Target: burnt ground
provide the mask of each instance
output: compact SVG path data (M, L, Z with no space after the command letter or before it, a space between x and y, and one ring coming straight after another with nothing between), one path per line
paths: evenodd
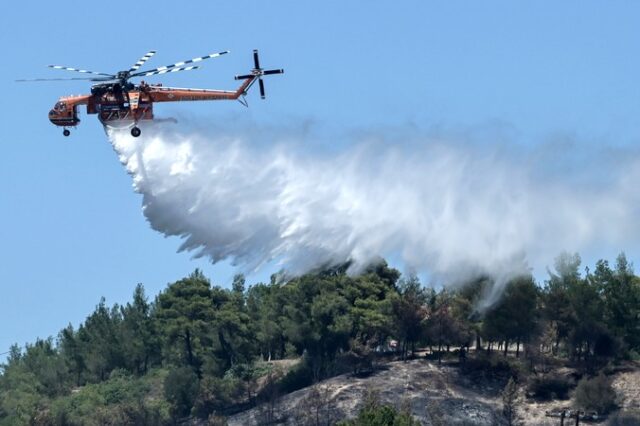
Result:
M383 403L410 408L415 418L425 425L503 425L501 395L505 382L504 377L494 377L490 374L479 377L467 374L457 367L423 359L416 359L405 362L399 361L386 363L368 377L355 377L349 374L337 376L310 387L285 395L272 402L251 409L228 418L229 426L272 424L295 425L329 425L343 419L356 417L368 392L377 392ZM571 400L538 402L525 396L524 389L520 389L517 402L520 425L558 425L560 419L545 417L545 411L570 407ZM640 369L635 365L631 368L623 369L613 375L613 384L618 396L620 409L627 411L640 409Z

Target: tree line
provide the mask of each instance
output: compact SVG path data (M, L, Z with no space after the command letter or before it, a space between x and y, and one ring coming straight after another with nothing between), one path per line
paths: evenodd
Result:
M564 358L587 369L615 359L638 358L640 351L640 280L623 253L612 264L600 259L592 270L582 268L578 254L564 254L558 257L548 279L538 284L530 274L511 278L498 302L482 312L477 308L494 284L489 277L480 277L457 289L424 287L416 276L405 277L382 261L357 276L347 275L348 264L323 269L283 282L272 276L271 282L247 286L242 275L235 276L230 289L215 285L199 271L169 285L150 302L141 283L135 289L130 303L108 306L103 298L82 324L63 328L55 339L40 339L22 348L14 345L0 371L0 425L29 424L168 424L191 416L215 421L233 413L339 373L366 373L383 357L409 358L425 347L435 358L454 350L463 359L472 351L527 358L534 365L544 353ZM279 360L296 360L285 370L277 370Z

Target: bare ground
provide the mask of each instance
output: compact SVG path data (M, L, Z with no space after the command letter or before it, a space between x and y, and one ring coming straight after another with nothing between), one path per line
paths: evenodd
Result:
M275 401L232 416L227 420L230 426L270 424L297 425L330 425L339 420L356 417L368 392L374 391L378 393L382 402L401 407L410 407L414 417L424 425L503 425L501 395L505 380L486 376L479 380L470 378L455 367L442 365L423 359L417 359L405 362L397 361L383 365L379 370L367 377L356 377L346 374L326 380L317 385L288 394ZM559 425L559 419L545 417L545 411L569 407L571 400L560 401L538 402L525 397L524 390L520 389L517 402L520 425ZM640 409L640 370L636 365L617 372L613 377L613 385L618 395L620 409L627 411Z

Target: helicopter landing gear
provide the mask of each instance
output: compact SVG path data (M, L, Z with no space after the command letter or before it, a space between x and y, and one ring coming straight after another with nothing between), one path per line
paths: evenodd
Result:
M64 129L63 131L63 135L66 137L68 137L70 135L70 131L68 129Z
M141 133L141 130L137 127L134 126L131 130L131 132L130 132L133 137L139 137Z

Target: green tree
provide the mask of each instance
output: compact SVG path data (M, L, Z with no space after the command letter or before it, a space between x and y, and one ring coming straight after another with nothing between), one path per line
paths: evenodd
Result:
M582 260L578 254L571 255L567 253L563 253L555 259L555 272L548 271L550 278L545 284L543 295L544 315L551 324L552 329L555 330L555 343L552 349L557 354L561 341L568 339L570 331L573 327L575 323L575 318L569 298L569 289L576 286L581 279L579 269Z
M38 383L38 387L44 395L51 398L62 394L67 391L70 379L66 365L64 361L54 346L51 338L45 340L37 339L34 344L27 344L20 361L21 367L26 371L33 374Z
M392 323L391 306L391 295L397 294L396 285L399 273L382 262L370 267L357 277L352 277L347 274L349 263L307 274L292 280L278 290L279 298L282 302L282 314L280 322L285 339L294 346L298 354L304 353L316 379L338 372L341 366L336 361L336 354L361 347L366 353L385 341L391 330Z
M423 339L426 331L426 326L425 322L428 314L427 307L427 302L428 296L422 288L418 278L413 276L406 280L402 280L398 287L398 296L392 299L392 310L396 334L401 343L401 355L403 360L407 359L407 354L409 350L414 354L416 343Z
M438 361L441 362L442 353L445 348L448 353L451 345L458 346L462 349L469 346L471 338L470 328L467 318L463 318L465 308L461 302L459 295L443 288L439 293L431 292L428 298L427 338L430 345L437 345L438 349Z
M456 292L452 301L452 314L456 321L458 321L462 336L467 343L467 350L471 343L471 339L475 338L476 351L482 350L482 343L481 339L483 315L479 312L478 307L484 297L486 289L493 284L489 277L480 276L464 285Z
M165 379L164 384L164 392L165 398L171 403L173 417L177 419L189 415L198 394L199 384L199 380L192 368L184 366L171 370Z
M2 375L0 375L0 426L34 424L40 413L44 411L48 403L48 399L45 395L45 390L35 374L27 369L23 361L23 354L17 345L12 345L6 364L2 365Z
M212 347L211 331L214 315L214 308L212 302L212 294L209 282L200 271L197 270L188 277L171 284L157 297L155 315L158 323L159 331L164 340L164 358L182 365L189 365L200 378L202 374L202 366L205 361L207 349Z
M71 324L70 324L59 333L58 341L58 345L61 356L67 366L68 370L74 379L75 385L80 386L83 382L83 376L86 370L84 352L84 348Z
M579 360L583 358L586 362L593 353L596 343L601 336L607 332L603 317L604 306L597 287L589 275L583 279L580 279L571 283L567 290L570 310L571 315L569 325L569 329L568 342L570 346L570 353L571 357Z
M504 353L506 357L509 342L516 342L516 356L519 355L520 344L527 341L536 327L537 321L536 314L538 295L538 289L531 275L513 278L507 285L504 294L498 303L486 313L483 324L486 335L504 342Z
M323 273L319 274L308 274L290 281L283 289L287 302L284 308L283 330L285 337L294 344L300 354L305 351L316 381L329 374L336 354L339 349L348 349L349 336L352 330L352 325L349 315L349 302L338 293L339 281L345 278L340 274Z
M633 267L628 261L623 252L617 257L615 270L611 270L607 261L603 260L598 261L591 279L601 294L604 306L604 320L608 328L619 338L623 340L630 349L640 350L640 282L633 272Z
M339 293L344 297L350 306L349 313L352 323L351 337L359 340L360 344L377 346L385 342L393 327L392 302L392 296L397 295L397 286L399 274L396 270L389 268L385 262L381 262L372 266L356 277L341 277L338 288Z
M135 289L133 296L133 302L127 304L121 308L122 322L122 339L127 368L131 371L141 375L146 373L150 365L159 364L160 360L160 343L151 314L151 307L144 292L144 288L142 284L138 284Z
M282 321L284 301L277 285L268 285L260 283L249 288L247 295L247 308L254 331L257 344L257 349L263 359L270 361L272 359L283 358L285 355L285 346L286 340L283 331Z
M125 359L121 343L120 326L122 319L119 308L116 304L111 310L106 305L103 297L94 311L79 328L76 335L76 340L80 347L83 360L87 373L87 380L94 382L105 380L113 369L125 367Z
M216 342L216 353L219 359L217 367L220 371L225 371L238 363L250 362L255 354L254 335L251 319L247 309L244 288L244 276L237 275L230 291L215 286L212 290L212 304L214 309L211 326L215 330Z

